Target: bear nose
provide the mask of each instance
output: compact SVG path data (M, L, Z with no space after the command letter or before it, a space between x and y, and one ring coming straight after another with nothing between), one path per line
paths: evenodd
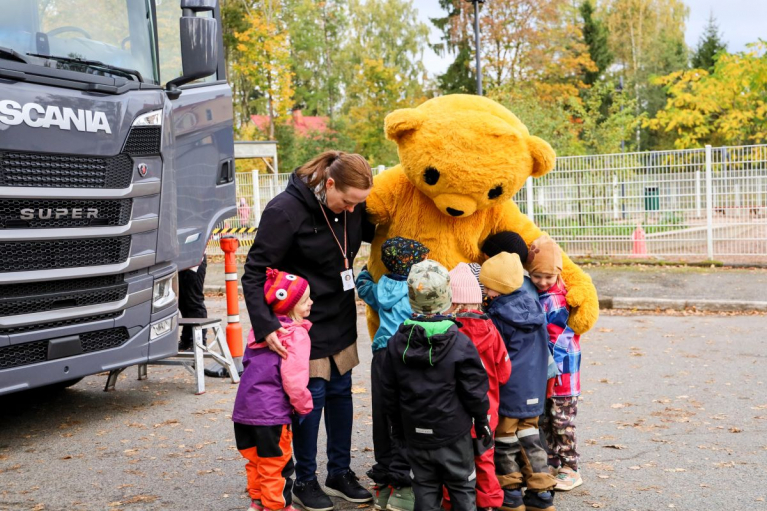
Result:
M452 215L450 216L458 217L463 215L464 213L463 211L454 209L449 207L447 209L448 214Z

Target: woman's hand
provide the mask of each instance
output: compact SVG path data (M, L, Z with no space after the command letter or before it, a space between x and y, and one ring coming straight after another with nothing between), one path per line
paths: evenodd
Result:
M269 334L264 338L270 350L271 350L278 354L282 359L286 359L288 354L287 350L282 344L278 337L278 333L285 335L289 332L284 328L282 327Z

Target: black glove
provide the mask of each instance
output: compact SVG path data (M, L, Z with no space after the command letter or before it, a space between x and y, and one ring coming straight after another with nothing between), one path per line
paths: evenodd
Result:
M476 436L479 439L484 443L491 441L493 435L488 423L489 422L485 419L483 420L475 420L474 424L474 428Z

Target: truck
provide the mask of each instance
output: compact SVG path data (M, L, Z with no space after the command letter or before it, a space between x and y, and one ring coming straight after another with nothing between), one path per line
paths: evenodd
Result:
M215 0L0 0L0 289L0 395L43 386L65 387L89 375L167 358L178 352L178 271L199 266L214 225L236 213L235 193L232 92L226 80L219 4Z

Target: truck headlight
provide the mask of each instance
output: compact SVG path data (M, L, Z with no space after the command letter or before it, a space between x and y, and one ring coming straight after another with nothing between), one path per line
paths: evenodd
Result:
M174 314L173 316L162 320L151 325L150 336L150 340L153 340L172 331L176 324L177 314Z
M166 308L175 302L178 292L178 282L177 273L175 272L172 274L155 280L153 289L152 308L153 313L157 312Z

